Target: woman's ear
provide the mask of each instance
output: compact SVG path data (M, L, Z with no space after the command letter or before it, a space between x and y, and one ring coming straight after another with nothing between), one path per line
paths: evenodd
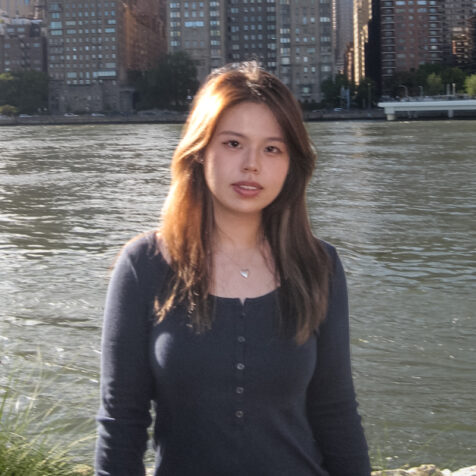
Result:
M198 163L203 164L204 162L204 153L205 152L201 151L195 155L195 159Z

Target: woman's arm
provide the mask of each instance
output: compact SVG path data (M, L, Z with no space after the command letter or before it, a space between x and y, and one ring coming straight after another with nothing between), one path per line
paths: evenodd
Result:
M130 245L120 255L110 281L106 300L103 329L101 367L101 404L97 419L99 427L96 449L96 474L100 476L140 476L145 474L143 459L148 437L146 428L151 424L150 403L153 392L153 383L148 356L148 333L149 327L147 303L129 252Z
M317 341L318 348L316 369L308 391L308 414L316 441L324 457L324 464L331 476L370 476L370 466L366 441L358 413L351 371L349 333L349 322L346 280L341 262L334 248L327 245L331 258L334 263L334 271L331 277L328 311L325 322L320 326Z

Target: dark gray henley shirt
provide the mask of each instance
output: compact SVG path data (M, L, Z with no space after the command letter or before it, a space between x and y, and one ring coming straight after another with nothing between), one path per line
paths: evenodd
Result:
M143 456L146 449L151 402L155 408L153 437L156 448L155 476L368 476L370 472L367 446L357 410L350 365L348 313L346 283L342 266L334 247L324 244L334 263L327 318L316 333L301 347L280 335L277 329L277 291L243 302L234 298L211 297L216 319L211 330L197 335L189 324L185 309L179 306L158 325L152 319L152 307L155 294L171 276L172 271L161 255L156 253L154 233L149 233L129 244L120 254L110 282L106 301L102 343L101 404L98 416L99 430L96 452L96 474L103 476L140 476L144 474Z

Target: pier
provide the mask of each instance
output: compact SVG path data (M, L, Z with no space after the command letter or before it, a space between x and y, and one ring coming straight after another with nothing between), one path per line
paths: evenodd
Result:
M379 102L378 106L385 109L384 110L387 120L391 121L396 119L398 113L407 113L409 117L417 117L419 112L436 112L447 111L448 118L454 118L454 111L472 111L476 114L476 99L454 99L446 100L423 98L425 99L412 99L414 98L400 101Z

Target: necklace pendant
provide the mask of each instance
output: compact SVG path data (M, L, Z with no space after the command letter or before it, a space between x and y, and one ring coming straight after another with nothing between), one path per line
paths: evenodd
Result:
M249 275L249 269L240 269L240 274L243 278L247 279Z

